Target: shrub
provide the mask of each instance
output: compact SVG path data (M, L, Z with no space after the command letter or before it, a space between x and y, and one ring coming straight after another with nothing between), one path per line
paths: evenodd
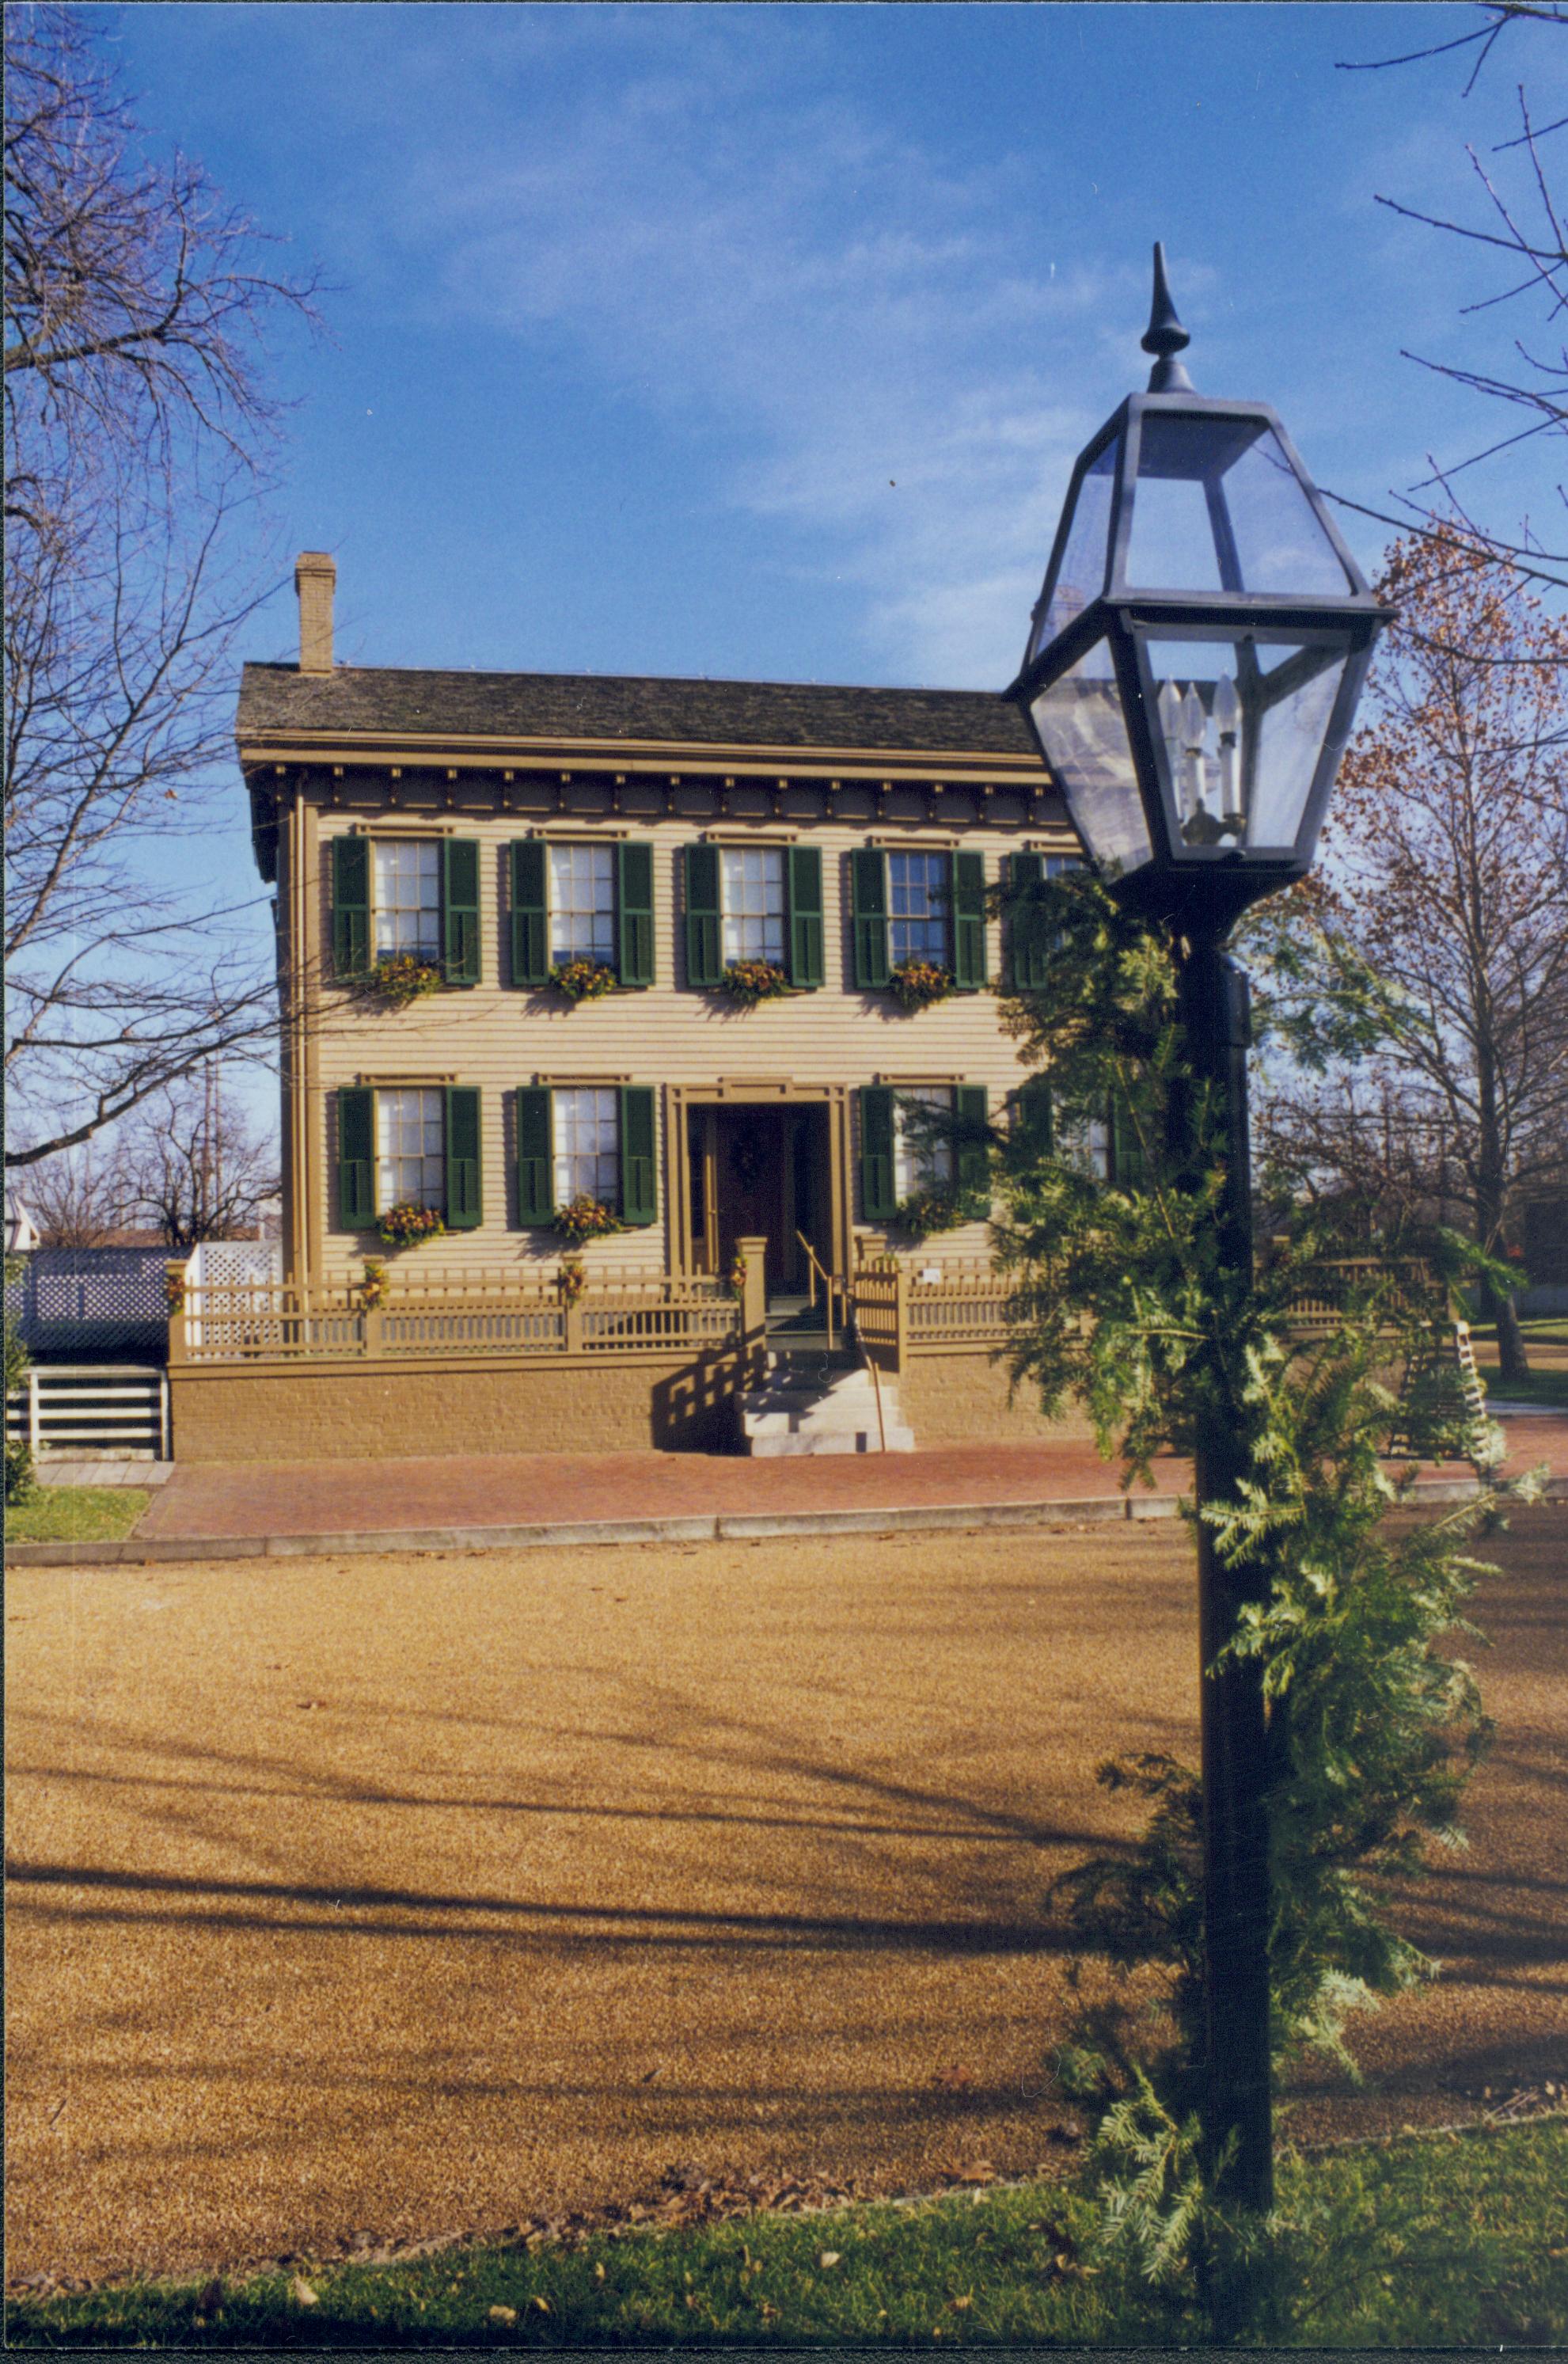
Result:
M6 1441L5 1446L5 1502L8 1505L25 1502L34 1490L34 1470L30 1450L25 1443Z
M951 1192L933 1190L913 1194L897 1205L895 1221L903 1230L918 1238L956 1229L971 1218L960 1197Z

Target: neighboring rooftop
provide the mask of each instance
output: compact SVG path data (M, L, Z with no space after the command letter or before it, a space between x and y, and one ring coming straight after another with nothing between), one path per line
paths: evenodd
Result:
M999 693L680 678L458 671L346 666L314 673L285 663L244 665L236 728L241 742L293 733L537 740L669 742L673 743L900 751L965 751L1020 757L1037 754L1021 711Z

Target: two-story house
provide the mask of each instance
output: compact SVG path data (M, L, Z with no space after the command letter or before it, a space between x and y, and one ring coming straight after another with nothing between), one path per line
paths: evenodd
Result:
M270 1336L297 1383L330 1365L333 1307L347 1347L340 1397L315 1449L405 1452L458 1433L476 1450L539 1443L651 1443L713 1430L661 1414L658 1377L629 1383L608 1336L573 1382L476 1309L532 1301L561 1319L614 1291L671 1305L739 1299L738 1243L748 1242L773 1318L811 1323L814 1299L853 1321L853 1276L891 1256L917 1291L984 1275L984 1161L964 1132L1001 1115L1024 1081L993 989L1030 955L997 920L994 888L1076 853L1064 810L1015 707L997 695L732 681L383 669L333 662L333 561L309 552L299 559L300 663L245 666L236 731L262 878L276 886L282 999L284 1282L298 1321ZM968 1367L903 1379L905 1412L922 1442L1033 1427L990 1359L999 1334L948 1340ZM389 1349L392 1314L417 1297L425 1308L424 1410ZM298 1447L294 1424L255 1412L247 1417ZM248 1367L259 1382L267 1341L251 1333ZM186 1439L216 1433L192 1402ZM432 1236L389 1249L391 1228Z

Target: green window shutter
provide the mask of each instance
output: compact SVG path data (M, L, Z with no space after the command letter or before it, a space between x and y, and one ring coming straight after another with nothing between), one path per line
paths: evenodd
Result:
M648 841L627 841L617 845L617 969L622 987L647 987L654 983L653 849Z
M723 979L719 854L716 846L693 842L684 848L686 984L696 990L719 986Z
M510 864L512 954L511 980L514 986L537 986L548 982L549 962L545 847L541 840L513 841Z
M862 1215L866 1221L890 1221L896 1213L896 1188L895 1168L895 1093L891 1087L867 1086L860 1090L861 1116Z
M340 1088L337 1094L339 1141L339 1222L342 1230L364 1229L375 1221L374 1184L374 1092L368 1088Z
M548 1087L523 1087L517 1092L517 1141L518 1221L524 1226L549 1225L555 1216L551 1093Z
M332 840L332 937L334 974L342 978L364 976L370 966L370 841L365 837L345 836Z
M824 935L821 850L810 846L787 849L786 874L788 920L788 965L790 983L798 988L816 989L824 983Z
M449 1230L479 1228L483 1220L480 1091L473 1087L452 1087L445 1092L445 1221Z
M958 991L974 991L983 988L986 981L984 857L980 853L958 852L952 855L951 884L952 920L951 927L954 981Z
M464 986L478 985L481 977L480 898L480 846L476 840L447 839L441 842L441 909L443 964L447 983Z
M1147 1168L1143 1147L1139 1138L1128 1097L1120 1087L1112 1087L1108 1111L1109 1177L1112 1187L1131 1190L1143 1189L1147 1185Z
M621 1220L629 1225L650 1225L657 1221L657 1167L654 1093L650 1087L621 1087L619 1098L619 1140L621 1176Z
M955 1140L954 1173L960 1199L987 1204L990 1197L989 1177L988 1102L985 1086L958 1086L954 1092Z
M1028 1155L1038 1157L1054 1156L1054 1113L1052 1098L1047 1078L1040 1074L1030 1076L1019 1089L1014 1100L1013 1136Z
M1026 898L1041 884L1044 875L1042 857L1037 853L1017 853L1010 856L1008 882L1012 898L1008 909L1007 953L1008 981L1015 990L1027 991L1043 984L1048 949L1037 908Z
M889 981L886 870L884 854L877 848L861 848L851 853L851 919L854 986L862 991L884 988Z

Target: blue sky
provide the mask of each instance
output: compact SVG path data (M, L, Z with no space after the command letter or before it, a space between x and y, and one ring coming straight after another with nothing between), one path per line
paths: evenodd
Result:
M1375 74L1335 70L1462 31L1480 15L1464 7L1232 5L333 6L151 5L101 12L149 131L203 159L223 188L330 277L328 340L279 344L276 381L295 400L272 507L280 554L323 546L339 558L339 654L350 662L1003 686L1016 663L1073 454L1125 390L1141 382L1151 241L1163 237L1201 389L1273 400L1321 483L1371 505L1501 432L1498 412L1400 358L1400 347L1454 358L1508 327L1500 315L1466 329L1459 305L1495 285L1490 264L1375 206L1375 193L1477 218L1463 142L1485 149L1515 128L1513 84L1527 67L1541 116L1563 111L1549 39L1498 54L1468 103L1454 58ZM1495 522L1551 515L1540 445L1473 480ZM250 653L294 654L293 592L283 589L254 624ZM1351 519L1351 542L1374 561L1383 533Z

